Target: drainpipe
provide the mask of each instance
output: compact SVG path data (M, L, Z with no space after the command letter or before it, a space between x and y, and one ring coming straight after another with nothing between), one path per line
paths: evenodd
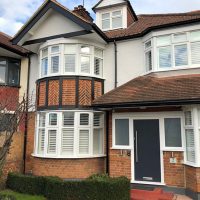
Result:
M110 175L109 164L109 111L106 111L106 142L107 140L106 145L106 174Z
M25 175L26 165L26 156L27 146L27 142L28 126L28 119L29 103L29 93L30 77L30 68L31 62L30 55L28 55L28 71L27 84L26 99L26 107L25 120L25 124L24 139L24 149L23 162L24 160L23 166L24 164L23 168L24 166L23 172Z
M114 44L115 58L115 88L117 88L118 82L118 78L117 80L118 74L118 70L117 72L118 68L117 55L118 50L117 49L117 44L115 40L114 39Z

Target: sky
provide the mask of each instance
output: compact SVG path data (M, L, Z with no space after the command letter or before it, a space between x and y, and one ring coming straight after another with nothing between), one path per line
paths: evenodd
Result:
M16 33L31 16L41 4L42 4L44 0L0 0L0 31L4 32L12 36ZM162 13L182 12L186 12L194 10L200 10L200 0L130 0L134 9L137 14ZM76 6L82 4L83 0L56 0L61 3L70 9L72 9ZM85 0L85 6L95 19L95 16L91 8L94 5L99 1L97 0Z

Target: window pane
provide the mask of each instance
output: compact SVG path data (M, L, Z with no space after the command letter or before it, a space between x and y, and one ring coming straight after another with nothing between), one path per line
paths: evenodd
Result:
M20 69L20 62L18 61L10 60L8 63L8 84L13 85L19 85Z
M49 114L49 125L54 126L58 125L57 124L57 114L53 113L51 114Z
M146 67L147 71L151 71L152 69L152 53L153 52L149 51L145 53L145 55Z
M89 125L89 114L80 114L80 125L85 125L83 126Z
M187 126L191 126L192 124L192 112L191 111L187 111L184 113L185 117L185 125Z
M65 54L76 54L77 49L76 51L77 48L77 45L65 45Z
M103 154L103 129L94 129L93 134L93 153L94 155Z
M190 33L190 37L192 41L195 41L200 40L200 31L194 31Z
M197 43L191 43L191 52L192 64L200 64L200 42L195 42Z
M112 27L113 29L117 28L121 28L122 26L122 17L116 17L112 19Z
M99 127L103 126L103 114L101 113L94 113L93 124L94 127Z
M6 71L6 67L2 66L0 66L0 83L5 83L5 77Z
M44 113L40 114L39 115L39 127L45 127L46 121L46 114Z
M108 20L103 20L102 23L102 29L105 30L110 28L110 19L106 19Z
M38 134L38 154L42 154L44 152L44 148L45 136L45 129L39 129Z
M76 58L76 56L74 55L65 55L65 72L75 72Z
M42 67L41 72L41 76L43 76L47 75L48 65L48 58L43 58L42 61Z
M186 149L187 161L195 163L195 147L194 134L194 130L192 129L187 129L185 130L186 136Z
M59 71L59 56L52 56L51 59L51 73L58 73Z
M61 148L62 154L69 155L73 155L74 149L74 129L63 129L62 132L62 146Z
M51 53L58 53L59 51L59 46L55 46L51 48Z
M84 73L90 73L90 57L88 56L81 56L81 72Z
M103 58L103 50L96 48L95 49L94 54L96 57Z
M81 46L81 51L82 53L86 53L89 54L90 52L90 47L88 46Z
M151 41L149 41L145 43L145 49L147 49L151 47Z
M68 127L73 127L74 125L74 112L65 112L63 115L63 126Z
M188 57L187 44L183 44L185 45L179 45L175 46L175 66L181 66L188 65Z
M181 119L179 118L166 118L165 120L164 118L165 128L165 146L168 147L182 147L181 129Z
M106 13L102 14L102 19L109 19L110 17L110 13Z
M55 154L56 152L56 145L57 135L57 131L55 130L49 130L48 133L48 148L47 152L50 154Z
M102 70L103 60L100 58L96 58L95 56L94 61L94 74L100 76L102 76Z
M116 119L115 122L115 145L122 145L129 146L129 120L127 119Z
M80 130L79 137L79 154L89 154L89 130Z
M165 47L159 48L159 67L162 68L171 67L172 65L172 59L171 46L167 47Z
M42 58L47 57L48 57L48 49L46 48L47 49L43 49L42 52Z
M187 41L187 34L185 33L181 33L183 34L175 34L174 37L174 42L178 43L179 42L183 42Z
M121 11L119 10L120 11L116 11L112 12L112 16L114 17L119 16L121 15Z
M158 46L169 45L171 44L171 36L169 35L167 36L162 36L157 38L157 44Z

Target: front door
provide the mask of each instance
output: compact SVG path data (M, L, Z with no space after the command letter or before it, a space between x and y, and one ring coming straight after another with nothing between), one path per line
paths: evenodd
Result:
M134 153L135 151L134 158L134 163L135 181L142 181L157 182L161 182L161 177L160 150L160 146L159 125L159 120L134 120Z

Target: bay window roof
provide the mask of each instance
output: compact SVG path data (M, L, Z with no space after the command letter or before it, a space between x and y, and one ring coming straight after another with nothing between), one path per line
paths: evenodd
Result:
M150 106L171 105L182 105L190 103L191 104L196 103L200 103L200 75L194 75L187 75L167 77L158 77L147 75L149 76L143 76L136 78L104 95L97 99L93 102L93 106L96 106L104 108L117 107L130 107Z

